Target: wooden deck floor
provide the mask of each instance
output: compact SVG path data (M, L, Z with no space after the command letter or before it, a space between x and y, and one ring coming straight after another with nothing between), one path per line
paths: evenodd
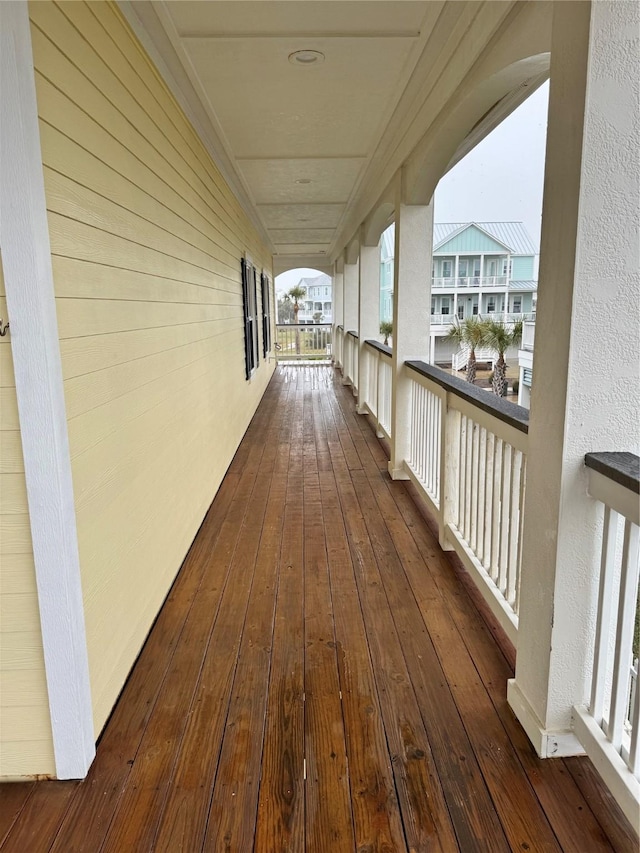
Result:
M404 486L387 478L385 453L331 368L292 366L278 369L100 740L96 759L85 782L9 784L0 788L1 853L186 851L316 851L322 853L393 851L636 851L638 844L586 759L538 761L505 702L509 665Z

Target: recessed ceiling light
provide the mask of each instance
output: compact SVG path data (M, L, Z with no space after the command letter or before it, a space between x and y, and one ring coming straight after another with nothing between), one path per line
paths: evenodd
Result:
M295 184L302 185L307 185L312 183L311 179L303 178L299 179L295 179Z
M288 58L291 64L297 64L307 66L324 62L325 56L322 52L310 49L296 51L290 54Z

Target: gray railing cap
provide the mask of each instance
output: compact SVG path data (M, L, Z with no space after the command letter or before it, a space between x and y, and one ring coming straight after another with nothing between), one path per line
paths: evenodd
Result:
M367 345L391 357L392 355L392 348L378 341L371 339L367 339L365 342Z
M466 381L451 375L439 368L421 361L406 361L405 366L430 379L448 391L463 399L467 400L482 410L524 433L528 433L529 410L494 394L488 393L486 389L480 388Z
M585 454L585 465L611 479L626 488L640 495L640 457L630 452L596 452Z

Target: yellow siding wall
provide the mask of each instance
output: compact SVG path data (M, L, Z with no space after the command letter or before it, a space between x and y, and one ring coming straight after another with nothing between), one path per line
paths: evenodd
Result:
M35 576L11 349L11 336L0 337L0 714L2 721L0 728L0 778L13 778L34 774L54 775L55 769ZM0 257L0 318L7 321L7 313L2 266Z
M266 387L274 365L263 360L250 382L245 381L240 259L245 250L259 269L271 270L271 258L192 129L115 6L105 2L33 2L30 7L39 114L76 507L95 725L99 733Z

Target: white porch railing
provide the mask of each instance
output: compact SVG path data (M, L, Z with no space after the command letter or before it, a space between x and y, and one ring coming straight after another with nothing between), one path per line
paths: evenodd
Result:
M367 368L366 372L367 380L366 387L361 389L360 403L370 414L375 419L377 436L391 439L391 404L392 382L392 352L390 347L375 341L367 340L363 355L367 360Z
M342 368L343 361L344 339L344 330L343 326L339 325L334 328L333 347L333 353L334 363Z
M308 360L321 361L330 361L332 344L332 327L327 324L276 324L276 355L278 361Z
M412 386L412 404L410 458L405 465L408 474L438 519L441 546L456 551L505 631L515 645L517 637L522 531L522 513L524 500L528 435L528 411L422 362L408 362L404 365Z
M574 707L573 722L575 734L632 824L637 827L640 807L640 692L637 687L638 665L638 581L640 570L639 528L640 520L638 457L628 453L600 453L587 455L585 462L589 469L589 494L604 505L601 562L598 605L590 700L588 705Z
M358 378L359 340L358 335L353 331L348 331L344 333L343 344L343 359L342 370L344 383L352 386L353 393L357 395L358 389Z
M509 283L509 278L505 275L499 276L487 276L455 277L451 276L447 277L434 277L431 285L435 288L447 288L452 289L459 288L500 287L505 288Z

